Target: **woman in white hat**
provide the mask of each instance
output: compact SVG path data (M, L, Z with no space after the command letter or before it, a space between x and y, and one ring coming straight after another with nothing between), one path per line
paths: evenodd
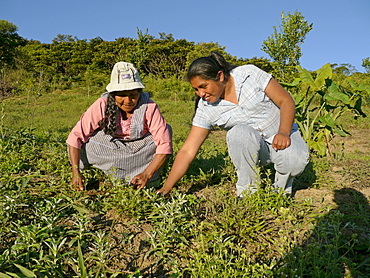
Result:
M142 92L144 86L136 69L132 64L125 62L118 62L113 68L110 82L106 88L107 92L94 102L81 117L70 133L67 140L69 157L72 167L72 185L78 190L84 190L85 188L80 171L90 165L100 169L115 177L126 181L140 189L145 187L149 183L157 183L160 170L166 160L168 155L172 154L172 138L171 129L161 114L157 105L150 99L148 94Z

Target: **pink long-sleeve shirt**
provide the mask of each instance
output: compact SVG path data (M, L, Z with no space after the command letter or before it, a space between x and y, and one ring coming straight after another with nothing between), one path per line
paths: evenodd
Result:
M104 117L107 102L107 98L100 97L89 107L85 113L83 113L80 119L70 133L66 141L71 146L80 149L82 145L88 141L95 130L99 128L99 123ZM159 109L156 103L149 99L144 121L144 133L149 132L152 134L155 143L157 147L156 154L172 154L172 144L171 135L165 120L161 114ZM117 127L117 132L118 136L124 139L129 137L131 118L123 120L120 112Z

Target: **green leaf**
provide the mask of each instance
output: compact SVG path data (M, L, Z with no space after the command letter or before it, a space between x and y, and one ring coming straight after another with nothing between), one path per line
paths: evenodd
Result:
M22 273L23 274L27 277L36 277L36 275L30 270L29 270L22 266L17 264L14 264Z
M309 141L309 146L313 147L311 148L314 149L320 156L324 156L326 155L326 151L327 149L326 145L322 140L321 142Z
M297 66L297 68L299 71L300 75L300 79L301 79L303 83L305 83L313 88L317 87L312 76L310 72L303 68L299 66Z
M316 71L317 75L315 81L316 88L321 88L324 84L325 86L325 80L327 79L331 79L332 77L332 69L330 65L330 63L326 64L323 67Z
M290 83L280 82L280 84L284 87L289 88L296 87L301 81L301 79L299 78L295 78L292 83Z
M86 267L84 263L84 260L81 248L80 242L78 242L78 259L79 265L81 272L81 277L86 278L87 276Z
M330 85L328 88L328 94L326 94L326 98L329 100L338 100L344 103L344 104L348 104L350 103L348 95L347 95L341 91L338 85L333 82L332 81Z
M83 206L82 205L80 206L74 204L72 205L74 209L76 209L79 213L83 214L87 214L91 212Z
M364 91L369 93L370 91L370 86L369 86L364 83L363 82L359 84L359 85L354 82L353 80L349 79L347 79L347 80L351 86L352 88L353 89L357 91Z
M10 278L12 277L8 275L0 272L0 278Z
M366 83L360 83L358 87L359 92L360 91L364 91L368 93L370 93L370 86L365 84Z
M304 100L303 96L299 94L294 95L291 97L293 97L296 104L300 103L303 99Z
M357 112L363 117L367 117L367 116L362 110L362 98L358 98L360 99L357 99L354 107Z
M334 128L333 131L334 131L339 135L342 137L346 137L347 136L345 132L344 131L337 128Z
M349 79L347 79L349 83L354 90L358 90L358 86L353 80Z
M6 273L12 277L17 278L25 278L23 274L22 277L16 274L17 273L12 273L8 272Z
M331 116L330 114L327 114L323 117L319 117L320 122L321 122L327 126L334 128L336 125L335 121Z

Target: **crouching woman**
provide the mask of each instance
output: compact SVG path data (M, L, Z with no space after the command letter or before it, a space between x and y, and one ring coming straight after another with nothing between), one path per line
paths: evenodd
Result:
M106 92L87 109L70 133L67 140L69 157L72 168L72 186L77 190L84 190L85 186L80 171L91 165L102 170L107 174L126 181L140 189L144 188L149 183L154 184L159 182L160 170L167 158L172 152L172 136L171 127L167 124L158 107L149 97L147 93L142 92L144 86L136 69L132 64L125 62L117 62L113 68L110 82L106 88Z
M295 105L291 96L271 75L252 65L236 66L229 64L221 54L214 52L210 56L198 58L190 65L187 76L198 97L195 115L189 135L177 155L169 175L162 188L158 192L168 194L172 188L186 172L211 130L215 126L227 130L227 140L229 155L235 167L238 178L236 185L236 190L239 197L256 192L260 181L258 166L273 163L276 171L274 186L276 191L282 190L287 195L292 195L292 185L294 178L302 172L308 162L308 148L301 136L294 121L295 111Z

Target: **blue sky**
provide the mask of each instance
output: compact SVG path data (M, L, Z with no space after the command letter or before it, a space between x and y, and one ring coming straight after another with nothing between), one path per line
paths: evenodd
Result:
M270 57L260 49L264 40L273 33L273 26L279 26L281 21L280 16L281 11L293 13L298 10L309 23L313 23L313 29L308 34L302 47L303 55L300 61L303 67L310 70L315 70L327 63L349 63L359 71L364 73L364 69L361 65L363 59L370 56L370 0L354 0L350 1L338 0L266 0L262 1L238 0L223 1L217 0L189 0L185 1L169 0L123 0L119 1L103 0L64 0L60 1L50 0L0 0L0 19L8 20L18 26L18 34L24 38L38 40L45 43L49 43L59 34L71 35L79 38L88 40L99 36L107 41L112 41L117 38L122 37L137 38L137 28L154 36L159 37L158 33L162 32L173 35L175 39L184 39L195 42L217 42L221 45L226 47L226 51L235 56L244 58L261 57Z

